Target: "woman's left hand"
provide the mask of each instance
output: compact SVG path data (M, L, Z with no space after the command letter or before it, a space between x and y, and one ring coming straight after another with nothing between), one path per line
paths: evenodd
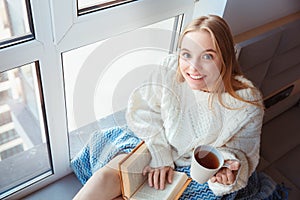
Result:
M149 166L146 166L143 171L143 175L147 175L148 173L148 183L150 187L155 187L153 188L162 190L165 188L166 180L168 183L172 183L174 171L172 167L168 166L161 167L157 168L153 168Z
M210 181L214 183L217 182L221 184L228 185L229 185L233 184L236 178L237 173L240 167L240 163L238 161L234 160L227 160L226 159L225 164L229 166L228 167L224 167L219 170L211 179L210 177Z

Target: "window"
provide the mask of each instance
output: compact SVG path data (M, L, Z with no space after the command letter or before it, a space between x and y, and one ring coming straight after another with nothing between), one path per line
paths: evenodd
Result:
M28 40L33 39L33 33L31 15L29 5L29 0L12 1L14 0L0 0L0 47L11 45L19 42L23 42Z
M106 101L109 105L113 105L113 109L102 110L102 106L96 108L97 112L87 116L91 120L75 125L71 103L80 100L73 93L72 86L77 92L78 77L85 75L82 70L83 62L91 62L90 56L104 45L109 45L109 52L113 53L114 49L121 51L121 46L114 45L114 41L134 35L141 32L148 33L149 41L153 41L152 35L147 31L161 28L163 24L169 34L162 49L172 51L176 40L173 30L178 31L192 16L194 0L176 0L110 1L107 7L78 15L78 9L77 0L0 0L0 34L7 32L0 40L1 45L0 52L0 117L1 121L0 130L0 168L1 172L0 183L0 198L21 199L28 194L59 179L72 172L70 168L70 150L76 153L74 146L69 147L69 132L75 131L83 126L116 110L124 109L124 102L112 100L111 96ZM156 49L144 48L143 51L124 51L124 54L110 54L120 59L112 58L113 67L108 69L120 72L114 83L119 84L140 70L137 68L130 68L128 63L123 71L119 71L121 61L131 62L132 57L141 56L147 53L158 60L163 56ZM97 101L104 105L102 98L109 74L109 71L102 79L98 73L94 78L99 82L93 82L92 88L97 89ZM23 31L16 34L7 34L21 26ZM17 21L10 20L10 12L19 17ZM151 64L148 60L145 64L135 63L133 67ZM98 1L97 5L104 7L104 2ZM126 91L130 91L130 87L125 87ZM124 39L122 46L127 46ZM97 58L97 62L105 60ZM85 8L92 7L86 4ZM87 101L93 101L92 97ZM11 24L17 22L16 26ZM118 88L118 84L113 86Z
M44 174L52 175L52 169L49 154L45 124L43 113L44 114L41 90L41 83L39 79L39 74L36 62L1 73L0 86L1 90L0 97L2 100L0 106L0 171L2 172L0 178L1 185L0 192L0 197L5 196L15 191L16 187L19 189L26 186L26 182Z
M128 98L133 89L141 84L146 78L145 74L149 74L162 60L168 54L173 51L176 45L174 42L178 34L177 28L181 26L182 16L167 19L139 29L86 46L64 53L63 54L63 68L67 110L68 128L70 140L70 145L71 157L78 152L91 132L86 131L82 131L81 127L88 126L111 114L126 109ZM107 49L114 49L117 45L118 49L114 51L107 51Z

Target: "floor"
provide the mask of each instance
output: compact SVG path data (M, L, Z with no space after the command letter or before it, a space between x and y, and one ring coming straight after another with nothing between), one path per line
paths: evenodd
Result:
M273 178L276 182L281 183L290 188L289 195L289 200L300 200L300 161L299 163L300 155L300 106L295 106L265 124L262 131L261 152L261 160L257 170L263 171ZM67 200L71 199L81 187L81 185L74 175L75 174L70 174L62 179L37 192L34 193L23 199L28 200L41 200L39 199L48 200Z

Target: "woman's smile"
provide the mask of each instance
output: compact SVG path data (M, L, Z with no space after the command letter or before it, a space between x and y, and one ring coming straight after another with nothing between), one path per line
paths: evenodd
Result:
M205 78L205 75L201 75L191 74L187 73L187 74L191 79L196 80L201 80Z

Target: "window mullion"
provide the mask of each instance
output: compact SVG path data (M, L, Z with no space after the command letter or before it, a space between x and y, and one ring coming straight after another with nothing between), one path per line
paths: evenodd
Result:
M49 8L51 1L45 1L33 0L32 5L35 27L36 39L41 42L43 46L42 55L39 59L40 73L41 71L42 89L44 97L47 123L48 128L52 159L54 171L53 179L56 179L70 172L69 165L69 153L67 133L66 122L65 102L63 89L62 66L61 55L54 42L54 38L57 33L55 28L49 25L56 16L50 16L53 14ZM65 20L60 20L65 27L66 25ZM65 12L72 9L65 9Z
M69 162L69 150L67 132L66 121L65 100L63 88L62 67L62 63L60 55L58 51L53 46L52 49L47 51L47 56L42 57L40 61L41 71L41 75L43 86L43 93L45 101L45 106L47 117L47 123L49 132L49 136L51 152L54 173L53 178L56 179L69 173L70 173Z
M12 46L6 48L0 49L0 61L1 59L0 72L2 72L14 68L21 65L35 61L42 55L43 48L41 42L34 40L32 41L28 41L28 42Z
M49 0L51 8L51 13L53 30L53 35L54 43L57 44L63 39L65 35L72 26L77 18L77 0L63 0L65 1L57 0Z

